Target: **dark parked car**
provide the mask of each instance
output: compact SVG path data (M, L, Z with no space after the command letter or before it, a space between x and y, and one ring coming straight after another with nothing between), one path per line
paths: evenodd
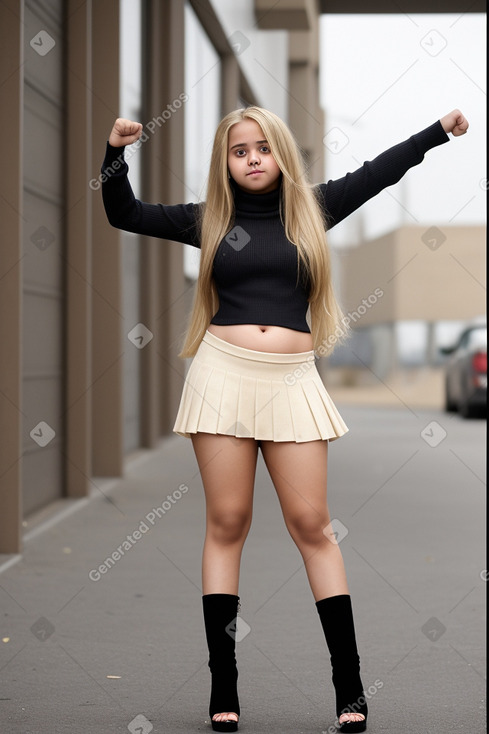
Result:
M485 413L487 402L487 332L486 323L476 323L466 327L463 331L455 345L439 349L444 354L451 355L446 365L445 390L445 410L450 411L458 411L463 417L468 418Z

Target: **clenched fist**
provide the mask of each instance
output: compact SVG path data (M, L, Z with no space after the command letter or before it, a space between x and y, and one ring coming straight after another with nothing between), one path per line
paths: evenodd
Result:
M443 117L440 121L446 133L451 133L455 136L459 136L465 134L467 131L469 126L468 122L460 110L456 109Z
M114 147L128 146L138 140L142 132L143 124L122 118L117 118L115 122L109 137L109 144Z

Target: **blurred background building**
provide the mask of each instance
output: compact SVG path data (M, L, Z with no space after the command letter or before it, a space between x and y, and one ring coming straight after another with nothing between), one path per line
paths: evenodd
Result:
M390 13L397 4L295 0L83 0L4 0L0 5L0 105L2 160L0 207L0 335L0 553L20 552L27 519L65 499L89 496L95 477L122 476L125 458L138 449L153 447L172 430L187 365L177 357L187 322L198 265L198 252L188 247L123 233L108 226L100 193L100 171L106 141L116 116L142 121L146 141L126 151L134 191L140 199L170 203L203 199L211 142L218 120L231 109L253 103L270 108L288 122L304 151L313 181L325 180L326 123L319 92L321 13ZM395 344L398 321L419 319L426 333L419 360L434 362L437 324L447 319L462 320L483 312L482 294L467 281L455 292L448 286L445 301L425 299L433 277L450 279L454 260L463 257L464 266L482 278L481 227L444 227L430 235L450 241L447 257L428 264L427 227L403 226L361 247L343 248L336 258L338 284L346 311L353 311L380 285L384 294L362 317L351 345L338 351L328 370L333 386L359 382L359 359L370 372L384 378L406 358ZM405 12L484 12L481 2L424 2L406 1ZM409 278L394 278L400 267L409 267ZM373 258L382 265L374 271L368 265Z

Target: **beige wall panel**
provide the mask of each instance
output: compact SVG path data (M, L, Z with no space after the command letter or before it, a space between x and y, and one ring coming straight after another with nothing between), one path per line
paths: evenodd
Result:
M317 91L313 69L309 64L294 64L289 67L289 124L301 146L311 153L314 151L318 128L322 129L322 117L318 118L315 114L317 103Z
M27 413L23 435L23 482L25 490L23 506L24 516L55 500L60 496L60 488L63 478L63 468L59 455L63 448L63 432L60 422L63 404L59 389L61 374L43 378L30 379L24 375L23 394ZM56 435L45 445L41 446L31 437L30 431L42 421L52 428ZM42 425L35 433L49 437L46 427Z
M166 263L162 260L161 276L164 314L166 325L166 354L164 358L168 360L169 370L162 416L162 431L171 433L178 407L183 386L184 372L184 361L177 356L182 344L182 334L185 330L187 314L184 310L185 297L188 287L183 269L183 247L173 244L166 247L165 257ZM170 129L166 138L166 181L169 203L176 203L186 200L182 177L184 166L184 122L185 108L184 104L170 120ZM174 64L172 71L167 80L166 98L169 102L177 98L184 89L184 7L176 0L172 0L170 18L172 38L170 50Z
M312 30L306 31L291 31L289 35L289 64L307 62L316 68L319 64L319 40L318 19L315 18Z
M405 227L353 249L341 257L342 267L341 283L346 310L354 309L379 286L385 293L362 317L357 325L362 326L399 320L419 319L428 321L470 319L485 312L485 227L460 227L442 226L438 228L420 227Z
M312 159L309 170L310 180L314 183L324 182L326 178L325 173L325 147L323 141L325 130L325 117L324 112L317 103L314 118L319 121L319 124L315 126L315 135L314 148L311 157Z
M63 134L61 114L61 107L53 105L52 101L45 98L38 89L33 89L30 84L26 84L25 93L24 119L25 129L30 132L25 136L24 165L24 187L34 189L38 196L44 199L55 200L59 206L62 202L63 188L62 166L63 162L63 149L60 143ZM62 101L58 96L57 105L61 105Z
M343 309L347 312L356 312L364 299L375 293L376 289L381 289L383 295L356 321L356 326L363 326L392 321L396 316L396 275L398 262L392 235L390 233L374 242L366 243L359 247L351 249L340 255L341 269L341 288Z
M63 273L62 249L63 241L63 222L60 218L59 206L34 193L31 188L24 192L24 198L26 213L26 221L23 234L23 260L24 280L25 286L38 286L44 288L53 289L61 295L60 285Z
M122 382L123 357L122 336L123 323L122 308L122 292L121 248L119 232L108 224L100 191L95 191L92 197L93 230L91 283L92 287L92 377L91 381L92 417L93 474L97 476L117 476L123 472L123 427ZM117 0L98 0L92 4L92 42L93 56L92 95L93 145L92 176L96 178L99 174L105 150L105 145L114 121L119 114L119 4Z
M485 233L483 227L446 227L442 225L438 228L418 227L407 227L399 231L397 241L397 250L398 262L404 263L416 255L396 278L398 319L426 319L431 321L442 320L470 319L485 312L486 291L485 286Z
M36 492L28 495L25 500L24 508L24 517L41 509L58 498L57 492L53 492L53 488L60 484L62 477L59 471L60 467L56 457L60 446L54 443L44 448L41 453L36 452L31 449L25 451L23 458L23 476L25 483L36 486Z
M62 328L63 324L62 301L60 294L37 288L27 286L24 289L24 297L23 306L24 310L29 316L28 328L23 331L23 362L25 374L31 379L34 374L50 374L61 379L62 361Z
M33 86L48 99L56 97L63 83L63 66L59 62L64 40L62 30L62 10L63 0L26 0L25 4L26 10L24 17L24 34L26 46L26 62L28 66L28 84ZM29 43L37 36L37 44L41 43L41 51L43 44L45 49L54 42L53 48L43 55L39 55ZM38 35L41 31L51 36L51 40L45 35L40 41Z
M238 62L235 56L227 53L221 60L222 68L222 101L221 112L222 116L239 107L240 85L240 75Z
M66 247L66 338L65 342L66 374L66 412L65 416L66 438L65 484L67 495L71 497L85 496L90 492L91 460L91 292L90 288L92 235L91 205L92 193L87 184L91 176L92 132L91 97L91 1L68 0L66 7L67 78L66 91L66 120L65 131L68 140L77 140L77 145L68 145L65 158L66 170L66 201L67 215L65 221Z
M310 29L316 14L316 4L315 0L279 0L255 0L255 11L258 27L262 29L306 30Z
M6 0L0 4L0 128L2 132L0 143L2 174L0 178L0 314L8 314L8 318L0 318L0 430L2 439L0 445L0 553L18 553L22 547L22 495L21 491L22 471L21 456L22 452L21 371L22 231L23 198L22 193L23 61L23 5L14 0Z
M30 468L24 472L22 486L25 514L63 495L64 441L63 399L64 395L63 350L64 322L64 185L63 154L64 135L63 126L64 100L63 67L64 63L63 4L60 0L50 0L44 3L25 2L24 54L24 122L23 131L24 147L23 170L24 194L24 258L22 315L23 439L25 464Z
M177 356L182 346L182 337L186 323L186 295L189 288L183 269L183 247L179 244L159 240L147 248L142 261L142 284L146 290L147 308L142 309L152 321L148 326L155 335L143 358L142 370L148 381L144 384L144 441L154 440L154 426L158 423L158 435L171 433L183 386L185 363ZM148 18L152 32L148 40L152 63L145 80L147 87L146 112L148 119L158 115L184 91L184 4L175 0L164 3L150 3ZM146 173L145 194L153 201L175 204L185 201L184 176L184 125L185 105L181 104L145 147Z

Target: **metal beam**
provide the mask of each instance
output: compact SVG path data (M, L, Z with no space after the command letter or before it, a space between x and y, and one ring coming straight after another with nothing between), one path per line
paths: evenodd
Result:
M371 0L367 2L360 0L319 0L320 13L331 14L404 14L427 13L486 13L486 3L481 0Z

